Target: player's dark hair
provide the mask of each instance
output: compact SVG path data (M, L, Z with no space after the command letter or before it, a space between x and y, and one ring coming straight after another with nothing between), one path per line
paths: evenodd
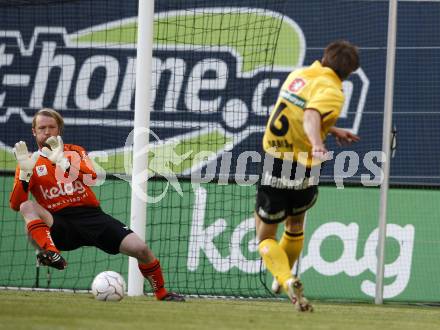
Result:
M63 118L56 110L49 108L42 108L36 113L35 114L32 121L32 128L35 129L36 125L36 119L38 115L40 115L53 118L56 120L59 130L59 134L62 135L64 130L64 122Z
M322 65L330 68L338 75L341 80L345 80L351 73L359 68L359 56L357 47L347 41L343 40L339 40L331 43L325 48L322 60Z

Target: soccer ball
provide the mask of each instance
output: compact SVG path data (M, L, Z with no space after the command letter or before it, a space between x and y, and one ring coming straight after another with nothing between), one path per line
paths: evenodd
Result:
M125 282L123 278L119 273L112 271L105 271L98 274L94 279L91 286L92 292L96 299L102 301L119 301L123 299L126 288Z

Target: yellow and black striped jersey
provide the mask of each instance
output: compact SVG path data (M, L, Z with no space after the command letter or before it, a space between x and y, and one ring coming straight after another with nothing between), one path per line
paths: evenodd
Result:
M312 147L303 128L304 109L313 109L321 113L321 136L324 141L331 127L335 125L344 102L344 96L342 90L342 82L333 70L322 66L319 61L315 61L311 66L293 71L287 78L281 88L277 101L268 121L263 139L263 148L265 152L279 159L289 158L286 153L293 153L293 160L309 168L320 163L312 162L311 152ZM307 153L307 159L303 156Z

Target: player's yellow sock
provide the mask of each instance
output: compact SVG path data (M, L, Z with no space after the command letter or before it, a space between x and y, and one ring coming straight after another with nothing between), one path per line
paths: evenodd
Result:
M304 235L303 231L299 232L291 232L285 231L283 234L279 244L283 249L286 253L289 261L290 270L292 268L296 260L298 259L303 248L304 240Z
M266 239L261 241L259 245L259 252L263 259L265 265L280 285L284 285L286 280L292 277L291 271L291 267L289 267L289 263L288 258L284 250L280 246L276 240L272 239Z

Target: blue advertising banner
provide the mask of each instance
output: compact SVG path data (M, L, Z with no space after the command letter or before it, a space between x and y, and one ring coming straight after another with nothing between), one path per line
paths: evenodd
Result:
M188 174L211 163L218 163L205 170L219 173L222 156L226 150L232 153L232 174L235 170L235 161L243 151L259 151L265 123L283 80L292 69L307 65L320 58L324 47L334 39L347 39L360 47L361 68L344 83L346 101L338 126L349 129L360 135L362 140L349 149L358 152L359 170L351 176L357 182L363 174L372 175L364 163L367 152L381 150L388 14L388 3L384 1L257 1L227 0L220 3L213 1L160 1L156 2L151 127L159 140L204 145L214 155L206 161L197 163L193 158L180 168L180 174ZM122 9L117 0L93 1L93 9L88 1L62 2L58 4L4 8L0 13L0 143L7 154L18 140L26 139L30 146L33 142L29 134L32 115L42 107L52 107L62 112L66 120L65 141L74 140L91 151L114 150L122 148L133 126L135 81L137 1L125 1ZM439 158L435 141L439 141L440 117L436 105L440 102L438 93L440 64L439 57L440 33L431 27L437 24L440 3L399 2L393 126L397 129L397 150L392 165L392 183L440 184ZM332 180L336 171L334 162L330 162L322 169L323 180ZM343 150L330 137L326 146L337 154ZM248 163L247 174L256 174L258 164ZM424 23L417 23L414 10ZM215 142L213 147L207 142L214 138ZM250 22L260 22L253 29ZM14 167L6 163L5 169Z

